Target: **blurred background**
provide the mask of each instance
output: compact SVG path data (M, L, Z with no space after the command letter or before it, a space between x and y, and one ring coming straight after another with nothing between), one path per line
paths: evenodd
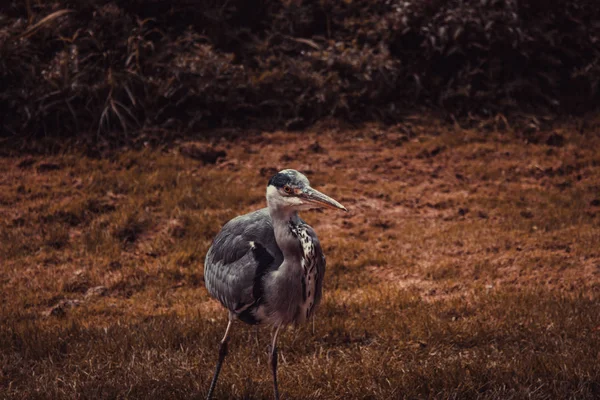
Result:
M227 323L227 313L204 288L203 261L215 235L230 218L264 207L267 180L282 168L294 168L306 174L314 186L348 207L349 213L307 212L301 215L317 232L328 261L323 300L314 323L280 333L279 384L283 399L600 399L600 3L596 0L312 0L279 1L231 0L5 0L0 3L0 399L204 399L217 357L217 347ZM219 399L269 399L272 395L268 359L269 329L255 330L236 322L215 395Z
M51 136L70 137L94 133L113 141L145 131L187 132L219 127L302 129L327 116L354 122L372 121L395 122L408 112L426 108L459 117L468 115L489 116L526 113L579 114L596 109L599 100L600 52L600 8L595 0L542 0L309 1L117 0L49 1L5 1L0 16L0 107L3 111L2 136Z

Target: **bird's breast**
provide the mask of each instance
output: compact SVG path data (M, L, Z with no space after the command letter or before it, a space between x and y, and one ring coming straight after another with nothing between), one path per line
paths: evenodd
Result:
M318 280L320 279L316 265L316 253L314 244L311 235L302 227L297 227L297 237L301 245L303 254L301 259L302 275L302 302L299 307L299 312L297 318L297 322L302 323L309 319L313 313L316 305L315 300Z

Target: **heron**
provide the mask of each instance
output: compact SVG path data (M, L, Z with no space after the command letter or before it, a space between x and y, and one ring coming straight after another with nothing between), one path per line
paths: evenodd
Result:
M326 208L347 211L345 207L330 197L312 188L306 176L296 170L286 169L275 174L268 182L266 192L267 207L235 218L226 223L216 237L206 255L204 267L204 281L209 294L217 299L228 311L228 321L224 336L219 344L218 359L207 397L211 400L221 368L228 351L228 340L233 321L238 320L251 325L271 325L274 331L270 351L269 363L273 379L274 399L279 400L277 377L277 339L281 328L291 324L298 325L308 321L314 313L321 299L326 260L315 231L298 216L299 211L315 208Z

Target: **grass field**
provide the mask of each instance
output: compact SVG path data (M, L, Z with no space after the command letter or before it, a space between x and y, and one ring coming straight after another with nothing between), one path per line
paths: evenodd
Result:
M287 330L280 336L280 389L285 399L389 399L404 398L469 399L599 399L600 395L600 121L562 123L547 132L496 131L492 125L468 129L416 118L386 129L375 125L349 129L323 124L306 132L263 133L229 141L195 141L142 150L124 150L96 159L71 151L52 156L20 156L0 158L0 398L33 399L202 398L206 394L217 356L217 345L226 325L226 311L205 292L202 261L214 235L233 216L263 207L266 182L278 169L294 168L306 173L312 185L342 202L351 212L307 212L302 215L318 232L328 261L323 303L313 325ZM271 377L268 366L269 328L255 329L238 322L233 328L230 351L217 386L217 399L256 399L271 398ZM221 150L227 154L214 164L201 161L203 148Z

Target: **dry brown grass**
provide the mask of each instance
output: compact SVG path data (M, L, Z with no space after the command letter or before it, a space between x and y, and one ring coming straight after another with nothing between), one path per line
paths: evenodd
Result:
M289 166L306 172L315 187L337 198L351 210L347 215L315 212L303 215L319 234L329 261L324 301L313 331L308 327L287 331L281 337L281 389L287 399L489 398L500 399L598 398L600 392L600 141L597 135L600 124L590 120L584 133L568 123L553 130L566 139L561 148L545 144L552 131L531 134L463 129L417 120L389 128L370 126L345 132L329 127L300 134L277 132L214 144L228 155L215 165L205 165L172 149L123 151L107 159L94 159L72 153L50 157L17 157L0 159L0 398L201 398L206 394L227 314L208 296L202 281L202 260L215 234L230 217L263 206L265 183L272 171ZM231 350L216 391L219 398L270 398L271 390L267 359L268 329L260 330L258 346L252 329L239 323L234 326Z

